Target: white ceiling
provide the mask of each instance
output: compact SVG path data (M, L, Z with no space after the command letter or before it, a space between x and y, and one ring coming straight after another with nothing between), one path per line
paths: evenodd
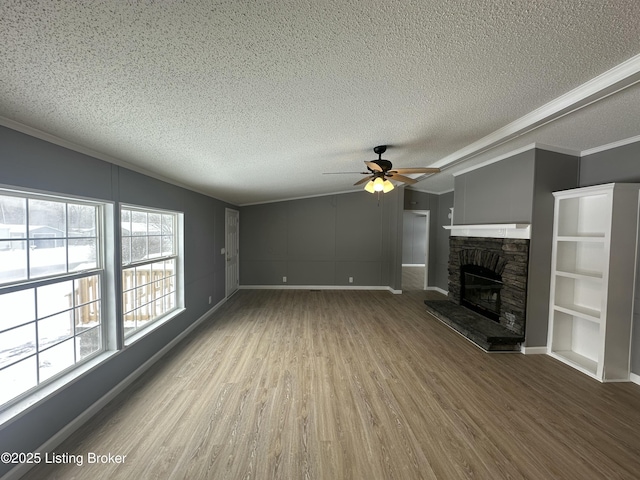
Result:
M534 142L579 152L640 135L640 72L640 2L636 0L462 0L450 3L437 0L394 1L298 0L158 1L154 2L2 0L0 12L0 123L153 175L239 205L355 190L360 175L322 175L334 171L363 171L363 161L375 159L372 148L380 144L392 145L385 155L396 167L437 166L449 168L420 182L415 188L435 192L451 190L454 172ZM595 101L574 113L566 112Z

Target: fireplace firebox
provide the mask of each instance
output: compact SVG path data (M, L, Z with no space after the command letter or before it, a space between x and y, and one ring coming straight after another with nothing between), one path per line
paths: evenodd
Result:
M478 265L467 264L461 266L460 274L461 284L460 300L462 305L481 314L489 319L499 322L501 309L501 292L503 284L501 276L493 271Z

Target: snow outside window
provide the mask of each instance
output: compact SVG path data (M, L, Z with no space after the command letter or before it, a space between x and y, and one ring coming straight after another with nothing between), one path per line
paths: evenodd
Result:
M178 227L179 213L128 206L121 206L122 276L122 292L123 318L125 338L142 329L177 309L177 284L179 279L178 244Z
M32 391L104 351L104 324L102 316L102 305L104 273L103 244L103 204L52 196L38 195L0 189L0 386L0 405L6 404Z

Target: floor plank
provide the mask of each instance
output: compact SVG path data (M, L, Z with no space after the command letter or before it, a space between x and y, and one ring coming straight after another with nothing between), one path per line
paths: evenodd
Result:
M637 479L640 468L640 387L633 384L602 384L545 355L486 354L425 312L422 300L438 293L415 291L399 295L378 291L241 291L106 407L55 450L85 456L90 452L128 455L122 465L41 465L27 473L26 479L376 479L592 479Z

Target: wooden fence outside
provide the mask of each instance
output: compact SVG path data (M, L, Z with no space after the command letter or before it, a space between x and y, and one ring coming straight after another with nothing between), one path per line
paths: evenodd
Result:
M174 279L172 270L152 269L150 265L148 269L139 268L135 269L128 269L123 271L123 302L127 311L124 315L124 321L135 320L141 321L152 319L168 310L167 306L163 303L159 305L157 301L164 302L162 297L174 290ZM76 287L73 293L74 299L69 295L70 306L79 305L78 310L79 318L75 320L79 324L87 324L100 321L100 314L96 301L101 297L99 276L91 276L76 280ZM135 309L136 315L131 310ZM136 288L146 286L146 288Z

